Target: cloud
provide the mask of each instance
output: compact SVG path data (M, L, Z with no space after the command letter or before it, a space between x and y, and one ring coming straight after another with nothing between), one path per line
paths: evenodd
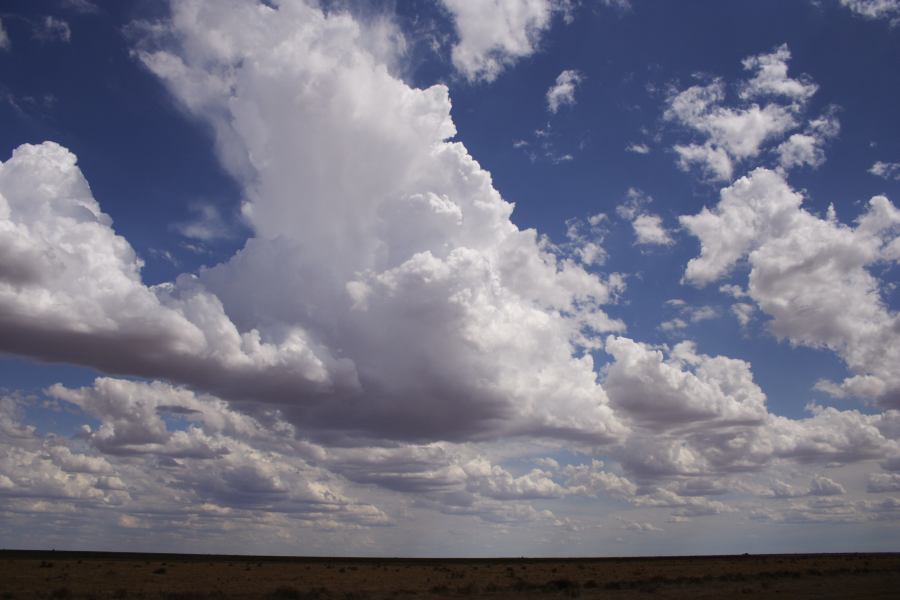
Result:
M695 323L707 320L718 318L720 312L713 307L704 305L702 306L692 306L679 299L674 299L666 301L666 305L676 308L680 316L664 322L659 327L660 330L671 332L673 331L686 329L689 323Z
M629 11L632 7L631 0L601 0L601 3L605 6L617 9L623 11Z
M625 337L624 324L605 312L624 291L624 275L594 273L605 259L606 214L568 221L567 240L559 243L511 223L512 208L455 136L447 87L414 88L392 75L401 45L396 28L295 2L281 4L231 0L173 1L171 19L147 30L135 53L187 112L211 128L218 157L243 190L242 215L252 233L242 249L225 262L153 287L143 284L141 260L101 209L71 152L52 142L17 147L0 171L0 351L148 379L97 378L90 386L50 385L39 400L84 421L76 436L41 435L25 418L25 398L0 398L0 516L26 525L98 523L112 531L170 532L199 537L226 531L299 537L297 527L336 530L389 527L426 509L443 518L473 517L488 529L522 523L571 529L582 524L545 508L586 497L643 511L668 511L674 522L748 509L758 518L799 522L896 519L900 511L893 498L862 501L839 465L884 469L867 480L871 493L895 492L900 462L900 412L896 411L896 315L885 305L872 267L900 259L897 211L885 197L874 197L852 225L812 214L785 180L786 168L819 164L819 143L837 122L810 120L800 133L815 140L770 149L783 170L758 169L724 189L717 205L680 220L702 247L685 271L685 282L705 286L746 265L748 280L721 285L743 327L760 310L776 335L797 344L835 350L854 373L844 382L819 385L834 395L864 394L887 408L881 415L809 405L806 418L792 419L771 414L748 360L706 354L692 341L656 346ZM738 89L750 105L731 109L716 99L717 87L694 90L713 97L699 119L731 114L743 123L782 113L801 126L797 109L815 90L809 80L787 78L785 47L747 60L752 75ZM661 218L648 210L651 198L633 188L615 212L632 225L637 243L673 244ZM737 154L760 156L770 140L741 146L740 127L709 125L697 147L739 162ZM725 308L672 300L671 330L718 316ZM221 230L223 215L203 207L181 231L194 239L214 238ZM641 515L630 527L649 532L656 521Z
M804 165L814 168L820 167L825 161L824 146L828 140L837 136L840 130L839 122L833 110L821 117L810 121L803 132L793 134L775 149L778 155L781 168L785 170Z
M69 25L65 20L52 16L46 16L35 29L34 36L38 39L45 42L53 42L57 41L67 43L71 41L71 30Z
M70 152L53 143L20 147L0 171L0 191L4 195L0 299L5 351L185 384L235 401L279 404L290 421L320 433L331 430L396 439L468 439L506 435L542 435L608 442L625 431L609 407L586 347L599 345L596 335L624 327L602 310L623 285L585 271L572 257L557 254L532 230L519 230L508 220L512 209L460 143L446 141L454 132L446 87L413 89L391 75L370 48L384 46L350 16L292 3L277 8L235 0L226 4L196 1L172 3L172 46L142 49L138 56L188 110L211 124L221 160L244 188L244 215L254 231L244 248L227 262L152 288L140 282L141 262L98 207Z
M787 75L790 53L787 45L781 45L771 52L749 57L741 61L744 69L753 73L753 77L739 84L739 104L727 106L727 87L721 79L715 78L710 83L697 85L671 93L663 119L677 124L699 136L700 140L672 146L684 171L698 165L709 180L730 181L736 164L759 155L765 144L799 126L799 118L809 99L818 87L806 77L792 78ZM810 123L806 137L796 137L779 150L784 165L811 164L816 167L822 160L816 149L836 127L833 116Z
M3 25L2 19L0 21L0 50L8 50L11 46L10 40L7 32Z
M873 473L868 476L867 483L867 491L871 493L896 492L900 491L900 474L892 473Z
M572 106L576 104L575 95L576 88L583 82L584 77L578 70L563 70L556 79L555 84L548 90L546 95L549 111L555 114L561 106Z
M230 238L233 234L232 228L222 215L219 209L213 204L197 203L190 206L190 211L196 216L191 220L177 223L172 227L186 238L206 242Z
M846 494L845 488L840 484L826 477L818 475L812 479L808 493L811 496L833 496Z
M736 303L732 305L730 310L737 320L742 328L746 328L752 319L756 309L754 305L747 303Z
M832 208L824 220L802 208L803 197L788 186L781 174L760 168L722 190L719 205L692 216L680 216L681 226L701 240L701 254L688 262L684 280L701 286L727 275L741 259L749 261L748 293L760 309L773 319L767 324L774 335L796 344L816 348L827 348L837 353L855 374L838 384L822 381L817 387L836 396L852 395L877 400L885 406L896 407L900 398L900 340L896 332L897 314L886 307L881 297L881 284L867 269L870 265L898 260L900 213L885 196L873 196L853 228L838 222Z
M518 60L529 56L537 51L543 35L550 27L555 12L561 10L566 14L571 14L568 3L549 0L441 0L444 6L452 15L458 38L452 50L452 61L457 70L470 81L493 81L507 68Z
M900 180L900 163L889 163L880 161L876 161L868 171L869 173L885 179L889 179Z
M617 214L624 219L630 220L635 236L635 245L661 245L666 246L671 245L675 242L663 226L661 217L646 211L645 207L652 202L652 197L634 188L629 188L626 201L617 207Z
M742 86L740 93L741 99L753 99L773 96L786 98L793 101L805 102L817 91L818 86L807 78L793 79L787 75L788 67L787 62L791 59L791 54L786 44L782 44L770 53L753 56L743 59L742 64L745 70L754 72L754 76Z
M338 479L297 456L303 448L277 429L264 429L253 419L230 411L220 400L196 397L190 392L170 386L99 378L93 386L72 390L56 385L50 392L59 399L74 403L102 424L87 437L91 447L73 450L80 441L39 435L16 424L22 418L15 399L0 399L0 422L14 426L18 433L10 440L7 426L0 430L0 494L7 503L18 502L27 513L29 505L20 503L35 498L52 503L47 512L63 513L68 503L75 502L85 510L105 508L105 515L95 515L94 526L113 517L128 528L148 519L175 527L171 521L211 513L235 523L251 515L289 514L294 518L326 525L329 521L342 526L376 526L390 523L385 514L374 506L352 500L341 493ZM168 411L188 407L196 425L173 431L159 417L159 408ZM213 453L183 451L186 438L204 440L221 446L221 451Z
M648 522L638 522L627 520L623 520L622 528L631 531L635 531L641 533L645 533L662 532L663 530Z
M648 145L641 143L632 143L626 147L626 151L637 154L644 155L649 154L651 149Z
M95 14L100 12L100 8L95 3L90 0L63 0L61 5L76 12L84 14Z
M604 384L613 406L630 419L651 430L663 430L677 428L682 424L703 422L710 432L718 425L762 423L766 419L765 396L753 382L749 364L739 360L697 354L692 342L683 342L675 346L667 357L664 352L626 338L611 336L607 339L605 349L615 360L608 368Z
M854 14L870 19L885 19L890 21L891 25L895 25L900 19L900 1L896 0L840 0L841 4L845 7L849 8Z

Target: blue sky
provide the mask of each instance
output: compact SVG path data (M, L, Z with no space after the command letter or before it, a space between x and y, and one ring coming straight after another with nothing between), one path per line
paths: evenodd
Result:
M894 550L900 486L900 341L898 319L900 124L897 114L900 5L892 0L651 3L638 0L544 0L367 2L139 1L6 2L0 18L0 332L0 495L0 529L11 546L157 550L231 548L236 552L446 555L715 553L751 551Z

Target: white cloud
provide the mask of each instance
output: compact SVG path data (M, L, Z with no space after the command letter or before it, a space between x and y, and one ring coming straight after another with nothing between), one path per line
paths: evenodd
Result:
M828 140L837 136L840 129L839 121L832 111L819 118L810 121L803 132L793 134L784 142L777 147L776 151L779 156L779 164L785 170L804 165L816 168L825 163L824 146Z
M18 400L0 398L0 516L54 514L53 526L91 510L109 516L108 527L204 535L208 528L294 535L296 527L341 528L385 527L425 509L498 526L523 523L572 528L578 523L549 511L570 497L597 497L642 511L669 511L673 522L746 509L741 493L769 504L758 517L799 522L897 518L900 508L890 499L860 502L838 466L808 483L811 470L858 462L884 467L867 481L871 493L896 492L900 460L900 411L876 415L811 406L807 419L773 416L746 360L703 354L692 341L654 347L623 336L624 325L603 311L624 290L623 275L597 276L586 269L604 263L604 213L569 222L568 241L557 246L533 230L519 230L489 176L456 141L447 88L412 89L384 66L398 50L395 29L297 3L275 7L242 0L184 0L172 3L173 18L161 40L146 40L137 54L188 112L212 126L220 159L242 188L251 238L230 261L159 286L143 285L140 260L100 208L70 152L53 143L20 146L0 170L0 351L154 379L152 383L103 377L81 388L52 385L43 398L90 420L75 437L40 436L25 420ZM721 286L743 327L758 309L771 317L772 332L795 343L836 350L855 374L845 382L821 384L835 395L857 393L896 406L896 316L883 302L871 266L900 258L897 209L876 196L853 226L807 212L781 172L761 169L723 189L719 205L681 220L702 246L684 275L687 282L706 285L746 262L749 281ZM723 157L721 173L762 150L774 114L795 117L792 106L725 108L715 84L694 91L713 98L699 113L705 138L694 149ZM743 88L746 99L768 97L802 104L815 87L806 80L787 78L785 48L747 60L754 75ZM650 197L631 189L616 213L631 223L638 243L672 244L659 216L647 211ZM718 316L724 308L672 300L672 331ZM784 168L820 162L815 140L779 152ZM219 232L221 215L204 211L184 232L201 239ZM652 515L624 523L636 531L658 530ZM799 135L818 135L827 129L812 122ZM608 353L602 367L588 350Z
M900 163L889 163L880 161L876 161L869 170L868 172L879 177L886 179L900 180Z
M756 309L754 305L747 303L736 303L731 306L730 310L737 320L742 328L746 328L752 319Z
M719 78L704 85L695 85L670 95L664 118L698 134L702 139L698 142L676 144L673 148L678 156L680 168L687 170L696 165L711 179L725 181L731 179L736 164L759 155L764 145L798 126L800 115L810 97L815 93L817 86L805 78L795 79L787 75L787 62L791 55L785 44L770 52L746 58L742 63L745 69L754 73L753 77L743 82L740 87L740 105L727 106L726 84ZM822 161L810 146L812 142L798 137L781 150L784 163L793 165L811 161ZM810 122L808 137L824 138L830 122ZM755 100L767 100L761 106Z
M650 148L648 145L641 143L632 143L626 147L626 151L637 154L645 155L650 153Z
M856 14L869 19L889 19L892 25L896 24L900 18L900 0L840 0L841 4L849 9Z
M203 203L197 203L188 207L195 216L192 220L177 223L172 227L186 238L207 242L228 238L233 235L232 228L215 205Z
M662 219L658 215L652 214L642 214L635 217L632 223L636 239L636 243L642 245L672 245L674 241L662 225Z
M836 395L852 395L876 399L888 406L896 406L900 398L900 340L896 332L897 314L887 309L881 298L881 284L866 268L881 261L897 261L900 212L883 196L873 197L853 228L839 223L832 210L826 218L819 218L801 207L804 198L787 184L779 173L759 168L723 190L719 204L696 215L679 217L683 226L701 240L701 255L689 261L685 274L686 281L702 286L727 274L741 259L749 262L748 294L771 319L768 325L774 335L812 348L827 348L837 353L855 374L839 384L822 383L819 388Z
M100 210L70 153L53 143L20 147L0 169L1 208L0 313L6 333L2 350L185 384L232 399L280 403L288 420L319 432L333 428L395 439L456 439L503 435L543 435L608 442L625 433L597 380L592 357L579 348L598 346L598 333L623 329L601 309L622 287L621 277L610 281L585 271L574 259L559 255L532 230L518 230L509 219L511 209L461 143L446 141L454 132L446 86L412 89L383 68L381 28L371 32L346 13L329 13L295 2L276 8L235 0L226 3L197 0L172 4L172 45L151 49L152 39L138 55L190 112L212 124L222 162L242 185L253 236L231 261L150 289L140 281L141 262Z
M817 475L812 478L808 494L812 496L833 496L846 494L846 489L842 485L827 477Z
M630 531L634 531L642 533L662 532L662 529L648 522L638 522L627 520L623 520L622 528Z
M655 214L646 211L646 206L652 202L652 197L634 188L628 188L626 201L617 207L617 214L624 219L631 221L632 226L635 236L635 243L639 245L672 245L674 241L663 225L661 217Z
M693 306L680 299L670 299L665 304L678 310L679 316L660 324L659 329L666 332L671 332L680 331L686 329L690 323L695 323L707 320L718 318L719 314L718 310L710 306Z
M740 94L742 99L751 99L770 96L781 96L797 102L805 102L817 91L818 86L806 78L794 79L788 76L788 65L791 55L787 45L783 44L770 53L757 55L745 59L741 62L745 70L754 72L754 77L743 85Z
M548 106L548 110L552 113L556 113L561 106L572 106L576 103L575 96L576 89L583 81L583 76L579 71L570 69L562 71L556 79L555 84L548 90L546 95Z
M520 59L529 56L537 51L542 36L550 26L555 11L565 7L565 3L559 3L552 0L441 0L453 18L458 37L452 51L452 61L457 70L470 81L493 81L504 70Z

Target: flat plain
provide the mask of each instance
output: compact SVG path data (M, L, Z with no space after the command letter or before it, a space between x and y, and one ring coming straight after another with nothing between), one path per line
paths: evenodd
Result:
M900 599L900 553L854 554L760 555L638 558L493 559L313 558L36 551L0 551L0 600L27 598L203 599L212 598L244 598L320 600L371 600L417 598L451 599L466 598L504 599L559 598L721 598L737 596L748 598L799 598Z

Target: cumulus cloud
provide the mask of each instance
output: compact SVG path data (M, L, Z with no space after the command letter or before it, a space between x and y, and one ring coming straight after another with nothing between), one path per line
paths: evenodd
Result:
M508 220L512 209L461 144L446 141L454 133L447 88L413 89L383 69L382 42L346 13L328 13L298 2L276 7L236 0L226 4L197 1L172 3L171 45L150 41L137 55L187 109L212 125L222 161L244 188L244 214L254 233L243 249L226 263L151 289L140 281L141 261L99 208L71 153L53 143L20 147L0 169L2 269L0 316L6 329L2 350L186 384L235 400L281 404L289 420L317 431L333 429L398 439L453 439L503 435L543 435L610 441L625 431L609 407L586 348L599 344L594 336L624 327L602 311L622 282L612 284L544 243L534 230L519 230Z
M148 520L173 526L172 521L193 520L204 514L239 522L244 519L283 514L322 526L376 526L389 524L387 516L373 505L354 501L341 492L341 482L328 472L313 466L302 457L304 448L278 428L264 428L255 420L227 409L224 402L160 383L151 384L100 378L93 385L75 390L54 385L50 395L80 407L84 413L100 421L99 428L73 440L39 435L33 429L22 427L18 402L9 398L0 399L0 439L0 496L28 511L30 498L53 503L45 510L61 514L73 502L86 510L106 508L105 517L116 516L121 527L133 527ZM192 424L183 428L171 429L172 415L180 415ZM216 452L207 452L209 445L219 446ZM77 448L85 439L90 446ZM105 519L99 514L95 525ZM161 418L168 413L168 423Z
M632 143L627 146L626 149L627 152L633 153L641 155L645 155L650 153L650 148L647 144L641 143Z
M900 491L900 474L892 473L873 473L868 476L867 483L867 491L873 493L892 492L896 492Z
M781 143L775 150L779 157L779 165L785 170L805 165L814 168L820 167L825 161L824 145L831 139L837 136L840 130L839 121L832 110L821 117L810 121L803 132L790 135L787 140Z
M695 85L670 95L664 118L683 127L697 135L700 139L686 144L677 144L673 147L681 168L685 170L698 165L709 179L723 181L731 179L736 164L759 155L765 144L798 126L801 113L810 97L816 92L817 86L806 77L794 78L788 76L788 62L791 56L787 45L781 45L771 52L749 57L742 61L744 69L754 74L739 86L739 103L733 106L727 105L727 88L724 81L717 78L706 84ZM810 124L811 132L780 150L783 162L790 165L816 162L821 162L816 151L818 140L834 128L830 121L822 123Z
M853 228L839 222L833 210L823 219L802 208L803 196L791 188L780 173L759 168L723 190L719 204L696 215L680 217L681 225L701 241L700 255L688 262L684 280L702 286L729 273L741 261L746 260L750 267L747 292L761 310L772 318L768 325L773 334L799 345L829 349L837 353L855 374L840 383L822 382L817 387L839 397L849 395L875 399L887 406L896 407L900 396L900 337L896 334L898 317L882 300L880 283L867 268L874 264L898 260L900 212L885 196L873 197Z
M896 25L900 20L900 0L840 0L841 4L845 7L849 8L852 12L862 17L870 19L882 19L889 20L892 25Z
M601 213L568 222L567 240L558 244L511 223L512 207L455 136L447 87L413 88L391 74L401 45L394 27L299 3L260 3L247 0L183 0L171 4L171 19L148 29L135 54L190 115L211 126L219 159L241 187L250 239L229 261L154 287L142 283L142 262L94 197L71 152L52 142L18 147L0 171L0 351L142 377L151 382L102 377L85 387L50 386L44 399L85 417L83 428L71 438L40 434L26 421L19 398L0 399L0 515L107 511L116 530L167 528L194 532L211 523L238 529L293 532L297 526L327 528L388 527L420 508L502 527L520 522L567 528L575 525L545 508L548 502L587 496L641 509L668 511L675 522L737 511L733 495L751 493L766 504L757 517L800 521L897 518L900 509L890 498L861 503L840 475L789 477L781 496L762 484L792 465L882 464L867 485L872 494L895 490L900 463L900 412L891 409L877 415L812 405L802 420L772 415L748 361L703 353L693 341L654 346L624 336L624 324L604 311L625 290L622 274L598 275L608 218ZM811 214L784 179L788 167L820 164L819 143L837 123L826 120L801 130L816 139L775 150L783 170L757 170L723 190L718 205L680 221L702 244L684 275L687 283L707 285L748 264L748 282L719 288L737 302L730 307L744 327L759 309L779 338L836 351L855 374L845 382L820 384L834 395L864 394L888 407L897 405L896 315L886 307L870 267L900 258L897 211L886 198L876 196L852 226ZM761 154L764 143L800 123L798 109L816 89L809 80L787 77L787 49L781 47L745 61L751 75L738 92L745 106L732 110L718 99L725 85L698 86L669 107L676 121L702 123L695 130L710 138L696 147L732 162ZM631 224L638 244L673 244L661 218L648 210L650 197L631 189L616 213ZM488 58L469 55L471 79L491 79L520 54L484 41ZM210 240L221 232L222 215L200 208L196 220L179 226L188 237ZM720 308L678 300L672 329L719 316ZM517 14L531 48L547 25L530 26L527 7ZM655 526L641 516L630 528L651 532ZM457 20L461 46L474 39Z
M543 34L549 29L555 12L561 11L566 15L571 15L570 3L554 0L442 0L444 7L451 13L459 40L452 49L452 61L457 70L470 81L493 81L507 68L519 60L529 56L538 50Z
M579 71L570 69L562 71L556 79L555 84L547 91L546 96L548 106L548 110L552 113L556 113L561 106L572 106L576 103L575 96L576 88L583 82L583 76Z
M652 197L634 188L629 188L626 195L626 201L617 207L617 214L624 219L631 221L632 226L635 236L635 245L661 245L666 246L671 245L675 242L664 227L660 216L646 211L646 206L652 202Z
M876 161L868 171L870 173L876 176L888 179L900 180L900 163L895 163Z

